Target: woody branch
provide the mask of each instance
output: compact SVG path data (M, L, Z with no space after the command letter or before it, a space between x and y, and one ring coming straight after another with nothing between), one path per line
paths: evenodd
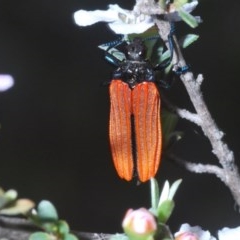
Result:
M212 147L212 152L217 158L221 166L204 164L197 164L186 161L171 155L171 157L190 171L197 173L209 173L214 174L223 181L226 186L228 187L232 194L234 199L240 208L240 177L237 165L235 163L234 155L222 138L224 134L218 128L210 113L204 100L201 88L201 84L203 80L203 76L199 74L196 80L191 70L179 76L187 91L191 101L195 109L196 113L192 113L186 110L180 110L176 111L180 117L191 121L201 127L202 131L209 140ZM140 12L150 14L155 16L155 23L158 28L159 34L168 47L168 35L170 31L170 23L166 21L158 19L156 13L161 12L153 0L149 0L149 4L144 0L138 0L134 9ZM180 67L187 66L178 43L176 36L174 36L174 46L173 65Z

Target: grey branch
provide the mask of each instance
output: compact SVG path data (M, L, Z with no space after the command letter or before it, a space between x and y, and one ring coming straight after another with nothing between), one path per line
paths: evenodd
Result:
M189 164L185 165L188 169L200 173L210 173L214 174L222 180L231 192L235 200L240 208L240 178L238 168L235 163L234 154L229 148L227 144L223 142L222 138L224 134L219 130L208 109L204 100L203 95L201 91L201 85L203 81L203 75L198 75L197 79L195 79L193 73L189 71L181 75L180 77L187 91L191 101L195 109L196 113L191 113L186 110L176 110L180 117L184 118L193 122L200 126L202 130L205 135L209 140L212 147L212 151L217 158L222 168L217 167L219 166L207 165L191 165L191 169ZM174 38L174 51L173 58L172 62L174 66L185 67L186 63L175 35ZM170 30L170 23L166 21L155 18L155 23L158 28L159 34L168 47L167 41Z
M177 163L183 166L188 170L195 173L205 173L214 174L219 178L225 183L226 181L226 177L223 169L215 165L205 164L195 163L189 162L180 158L177 156L173 154L169 154L168 157L175 161Z
M192 113L185 109L176 108L176 112L180 117L190 121L194 123L199 126L201 126L202 122L198 115L194 113Z

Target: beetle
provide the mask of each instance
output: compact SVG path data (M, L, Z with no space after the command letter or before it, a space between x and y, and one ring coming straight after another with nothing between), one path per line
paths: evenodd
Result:
M162 144L162 135L160 115L160 94L156 83L155 72L162 69L170 64L172 55L172 35L169 33L169 43L171 52L171 56L169 61L154 67L149 60L145 60L146 52L146 48L144 42L141 38L134 38L126 47L126 59L121 61L108 52L112 45L121 45L121 41L110 44L105 56L105 58L111 63L118 67L113 73L109 86L110 102L109 135L111 152L115 168L120 178L130 181L136 173L141 182L145 182L156 175L161 160Z

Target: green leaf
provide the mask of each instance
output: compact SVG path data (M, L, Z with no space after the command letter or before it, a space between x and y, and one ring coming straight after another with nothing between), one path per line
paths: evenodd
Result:
M161 205L162 203L163 202L168 199L170 189L170 185L168 180L166 180L164 184L163 188L161 192L158 204L158 210Z
M154 213L155 214L156 214L158 205L159 197L159 186L155 178L151 178L150 182L151 186L151 207Z
M171 200L164 200L166 201L162 202L158 209L158 221L161 223L166 223L166 222L169 218L172 213L172 212L174 208L174 202Z
M0 209L1 209L6 206L10 204L11 203L16 200L18 194L16 190L9 190L6 192L2 192L3 195L0 196Z
M183 5L189 2L189 0L174 0L173 5L174 3L174 5L177 9L181 7Z
M31 234L29 238L29 240L53 240L52 236L44 232L36 232L32 234Z
M190 14L181 8L178 11L179 14L183 21L185 21L190 27L194 28L198 26L198 23L195 17Z
M53 204L49 201L45 200L42 200L39 204L37 210L38 216L40 221L57 221L58 219L58 214L56 209Z
M167 50L161 54L159 59L159 63L161 63L166 60L170 58L171 55L169 50ZM159 49L159 53L160 52L162 47Z
M171 72L173 71L171 71L173 66L172 61L164 70L164 71L166 75L170 73Z
M180 180L177 180L171 185L168 198L169 200L173 200L173 198L182 181L182 179L178 179Z
M188 35L184 36L184 38L182 38L179 42L182 48L186 48L187 47L193 43L198 40L199 36L200 35L192 34L186 34Z
M69 226L66 221L60 220L60 222L59 220L57 224L58 226L58 232L62 235L69 233L70 229L69 230Z
M16 200L18 195L17 191L12 189L8 190L7 192L5 192L4 196L10 201Z
M48 233L57 234L58 232L58 227L56 223L57 222L50 221L52 222L48 221L50 222L44 222L39 224L39 226L43 229Z
M25 214L30 211L29 210L33 208L35 204L34 203L34 202L28 199L20 199L18 200L6 208L4 208L0 210L0 214L9 215L14 215Z
M75 235L71 234L66 234L63 238L63 240L78 240L78 239Z

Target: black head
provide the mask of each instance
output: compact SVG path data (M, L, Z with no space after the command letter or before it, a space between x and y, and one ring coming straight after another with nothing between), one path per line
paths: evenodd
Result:
M129 60L138 61L142 61L145 57L146 52L146 48L141 38L134 38L132 42L126 47L127 51L127 57Z

